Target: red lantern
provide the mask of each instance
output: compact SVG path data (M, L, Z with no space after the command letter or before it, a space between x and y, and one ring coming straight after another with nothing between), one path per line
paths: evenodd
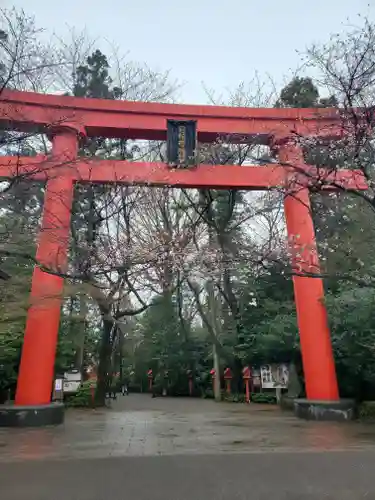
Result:
M230 368L226 368L224 371L224 378L226 385L226 391L229 396L231 393L231 381L233 377L232 373Z
M215 383L216 373L215 369L211 369L210 374L212 378L212 386L213 394L215 394Z
M249 367L245 367L242 372L243 377L245 384L246 398L246 402L249 403L250 401L250 387L251 371Z
M153 371L152 369L148 370L147 375L147 376L149 380L149 390L152 391L153 375Z
M189 389L189 395L192 396L193 394L193 375L192 370L187 370L188 379Z

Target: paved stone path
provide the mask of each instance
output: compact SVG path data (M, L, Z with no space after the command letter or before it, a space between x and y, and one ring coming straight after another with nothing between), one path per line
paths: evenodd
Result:
M375 425L354 423L342 424L302 421L273 407L253 405L219 404L205 400L152 398L147 395L132 395L118 398L110 410L90 411L68 411L65 425L57 428L18 430L14 429L0 430L0 498L6 500L114 500L120 499L139 500L228 499L313 499L317 498L340 499L375 498Z
M67 412L65 426L53 428L19 430L15 429L0 430L0 461L40 459L100 458L120 456L143 456L184 454L285 452L337 450L375 450L375 426L355 423L343 424L304 421L296 419L293 415L268 405L217 404L210 400L152 398L147 395L132 395L119 397L110 410L72 410Z

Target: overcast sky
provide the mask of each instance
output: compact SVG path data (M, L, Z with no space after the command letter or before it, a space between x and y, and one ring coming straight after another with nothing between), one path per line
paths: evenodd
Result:
M188 0L135 0L22 0L16 1L0 0L0 5L8 8L14 6L23 8L28 13L33 13L39 26L63 36L72 25L80 30L86 28L90 36L100 38L104 49L106 40L118 46L123 53L129 53L129 58L145 63L154 68L171 70L172 74L183 82L180 98L185 102L206 103L207 99L202 83L219 93L234 88L242 81L251 81L256 70L263 77L269 73L279 86L286 82L300 63L301 58L297 51L302 51L310 43L326 40L331 33L342 31L345 24L351 23L358 24L358 13L366 15L375 20L375 0L361 0L257 0Z

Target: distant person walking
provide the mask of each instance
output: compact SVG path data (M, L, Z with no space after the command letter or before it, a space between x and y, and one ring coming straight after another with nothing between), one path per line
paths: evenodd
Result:
M125 396L123 395L128 395L128 387L126 383L123 383L121 389L122 395Z

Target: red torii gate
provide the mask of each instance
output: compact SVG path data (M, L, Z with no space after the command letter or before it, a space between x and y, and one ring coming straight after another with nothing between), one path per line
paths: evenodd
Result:
M24 175L26 179L46 182L43 220L36 257L39 263L51 269L63 269L66 265L74 183L113 183L219 189L228 188L251 190L285 188L285 213L288 236L298 248L292 263L303 271L319 270L314 230L310 212L309 188L323 172L305 164L301 148L292 140L295 135L334 139L342 136L339 113L331 109L259 109L180 105L90 99L12 91L3 91L0 100L0 126L23 131L48 132L52 141L52 154L48 156L26 157L0 157L0 179ZM198 141L213 142L219 137L231 137L232 141L243 142L251 139L254 143L271 145L280 162L262 166L200 165L193 169L172 169L165 163L155 163L89 159L77 157L79 139L89 136L158 140L166 140L167 120L197 120ZM28 313L16 394L16 406L49 405L54 373L55 352L57 343L63 279L47 273L36 267L33 275L30 307ZM339 401L339 395L326 312L323 302L323 284L321 279L295 275L293 279L307 396L308 400ZM334 183L337 188L367 189L366 184L360 172L343 170L334 173ZM328 174L325 179L328 189L333 189Z

